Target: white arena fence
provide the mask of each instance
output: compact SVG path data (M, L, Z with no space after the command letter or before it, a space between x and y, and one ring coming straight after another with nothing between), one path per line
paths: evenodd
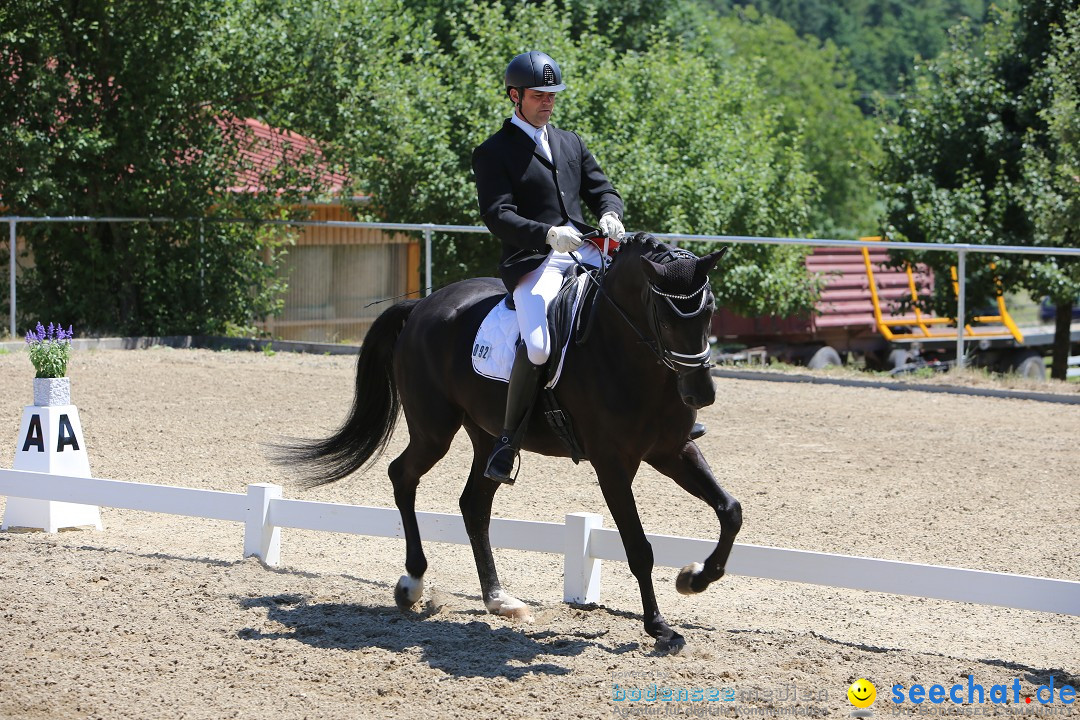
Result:
M0 469L0 495L102 506L244 523L243 557L255 556L270 567L280 564L281 527L381 537L404 538L397 509L284 499L280 485L248 484L246 494L4 469ZM1080 582L736 543L727 566L729 574L1080 616ZM590 513L568 513L564 523L491 519L492 547L559 554L564 556L564 602L598 602L600 598L601 560L627 562L619 532L602 527L602 516ZM657 566L679 568L705 558L715 547L717 541L649 534ZM428 541L469 544L461 515L421 512L417 514L421 535Z

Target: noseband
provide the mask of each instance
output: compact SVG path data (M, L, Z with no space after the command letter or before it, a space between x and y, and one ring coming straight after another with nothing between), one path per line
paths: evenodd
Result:
M711 368L711 350L707 342L699 353L682 353L669 349L664 343L657 308L658 298L662 298L677 316L688 321L707 311L707 301L709 284L707 280L698 290L686 295L680 295L663 292L650 281L649 288L653 296L650 303L650 316L656 351L665 365L672 370L682 374L701 368ZM692 300L700 295L700 299L693 311L683 312L675 302Z

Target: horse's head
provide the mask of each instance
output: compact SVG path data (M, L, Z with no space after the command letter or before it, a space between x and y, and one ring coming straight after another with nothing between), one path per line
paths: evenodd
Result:
M656 249L642 253L640 260L646 282L643 290L645 310L657 349L664 363L678 374L677 387L683 402L695 410L712 404L715 399L715 387L709 370L711 353L708 340L715 303L708 273L726 252L726 248L700 258L689 251L660 244Z

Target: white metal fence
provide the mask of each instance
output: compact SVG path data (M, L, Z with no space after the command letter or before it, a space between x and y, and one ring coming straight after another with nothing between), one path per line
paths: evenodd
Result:
M243 556L256 556L272 567L280 562L280 528L295 528L381 537L404 538L397 509L283 499L280 485L249 484L247 494L0 469L0 495L59 501L238 522L244 524ZM730 574L1065 614L1080 615L1080 582L743 544L735 544L727 568ZM602 528L602 516L586 513L567 514L565 523L491 519L492 547L560 554L564 557L564 600L568 602L599 602L601 560L627 561L618 531ZM708 556L717 541L648 534L657 567L681 567ZM421 535L428 541L469 544L468 537L460 515L423 512L417 514Z
M964 317L966 312L966 260L969 253L1004 255L1014 254L1071 257L1080 257L1080 248L1052 248L1028 246L1002 246L963 244L914 243L881 241L871 243L855 240L717 235L691 235L655 233L656 238L671 242L794 245L818 247L840 247L857 248L866 247L955 253L959 287L957 317ZM314 221L219 219L214 222L256 222L267 225L283 225L303 227L348 228L405 232L422 232L424 236L424 287L430 289L432 285L432 246L434 233L469 233L490 234L484 226L450 225L427 223L373 223L342 221ZM169 218L140 218L50 217L0 216L0 223L7 223L9 227L10 281L10 333L16 335L16 243L19 223L133 222L178 222ZM963 325L958 323L956 356L960 362L965 356L964 349Z

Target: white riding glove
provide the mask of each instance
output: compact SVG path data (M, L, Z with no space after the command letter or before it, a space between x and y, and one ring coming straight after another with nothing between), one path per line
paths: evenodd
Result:
M573 228L566 226L552 226L547 233L546 241L555 251L559 252L568 253L581 247L584 242L580 233Z
M617 214L613 212L607 212L599 219L599 226L605 237L619 240L625 231L624 227Z

